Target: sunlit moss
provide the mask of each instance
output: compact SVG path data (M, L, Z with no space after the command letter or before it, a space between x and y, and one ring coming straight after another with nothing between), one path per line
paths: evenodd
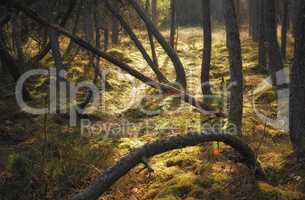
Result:
M300 200L304 199L304 195L300 193L281 189L278 187L274 187L266 183L258 183L258 188L260 192L257 194L257 198L264 200Z

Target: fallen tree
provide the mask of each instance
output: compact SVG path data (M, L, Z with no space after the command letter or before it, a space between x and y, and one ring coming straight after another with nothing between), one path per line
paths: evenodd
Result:
M122 177L128 173L131 169L135 167L139 164L144 163L147 159L152 157L172 150L179 149L187 147L199 145L206 142L222 142L230 146L235 150L241 155L243 159L242 161L250 170L257 178L264 178L265 174L260 164L257 160L256 156L252 149L243 141L239 138L235 136L227 134L205 133L188 133L190 134L176 136L165 139L158 140L154 142L147 144L140 148L130 153L117 162L113 167L109 169L102 175L92 184L88 186L88 187L71 198L71 200L96 200L103 194L117 181Z

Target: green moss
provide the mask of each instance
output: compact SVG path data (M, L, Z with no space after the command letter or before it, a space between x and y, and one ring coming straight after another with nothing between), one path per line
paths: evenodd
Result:
M108 50L108 53L120 60L127 63L131 63L133 61L128 57L127 57L125 53L118 49L113 48L113 49Z
M30 161L24 155L16 154L12 154L9 158L8 164L8 168L12 173L14 175L23 179L26 178L27 178L30 176L31 166Z
M261 102L259 103L264 103L269 104L275 101L276 99L276 92L275 94L274 90L270 90L266 91L262 94L256 97L256 101Z
M304 199L304 195L300 193L286 190L281 189L278 187L274 187L266 183L261 183L263 182L259 183L258 184L258 189L259 191L257 195L257 198L263 200L302 200Z
M165 186L161 187L161 188L165 188L164 189L160 191L160 192L156 197L156 199L164 198L169 196L173 196L179 198L180 196L180 198L188 196L196 186L194 184L196 177L194 174L190 173L185 173L187 174L181 174L181 176L176 177L166 183Z

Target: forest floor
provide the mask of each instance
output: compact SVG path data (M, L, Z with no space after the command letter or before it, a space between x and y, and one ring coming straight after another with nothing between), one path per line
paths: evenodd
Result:
M150 97L159 93L107 63L101 63L107 75L107 80L112 88L102 94L103 100L101 105L92 109L95 119L88 129L94 127L97 134L91 137L81 137L79 129L72 129L67 126L67 120L57 116L33 116L17 112L11 117L7 116L13 113L10 109L15 108L8 100L1 100L0 106L4 121L0 128L0 136L7 139L0 146L0 180L13 180L10 185L6 184L6 189L0 189L0 196L13 185L18 192L23 191L25 187L18 176L26 171L26 180L31 180L26 189L41 196L47 195L51 199L63 199L91 182L108 167L128 152L150 141L191 131L200 131L203 121L214 127L225 126L227 122L223 119L212 119L201 114L189 105L179 102L176 97L167 96L159 98ZM305 168L294 160L288 133L268 125L258 117L254 109L271 118L276 116L277 101L271 88L259 94L253 93L267 77L265 70L258 66L257 44L247 38L246 33L242 33L242 45L244 80L245 81L244 94L243 138L254 150L267 174L267 182L257 182L246 167L233 161L237 155L233 150L221 144L209 144L172 151L152 158L149 162L154 173L141 166L132 170L113 187L101 200L119 199L146 200L150 199L165 200L185 199L190 200L214 199L257 200L301 200L305 198ZM195 96L201 99L200 80L200 70L202 59L202 33L199 28L184 28L179 30L178 53L185 67L188 81L188 91ZM226 84L229 80L228 54L225 43L225 32L220 29L213 33L213 45L211 75L212 91L219 96L225 95L220 90L223 79ZM148 75L152 75L147 65L128 39L123 38L120 45L108 51ZM174 80L174 70L162 49L158 46L157 50L160 67L167 76ZM75 61L71 73L81 73L85 61ZM220 100L212 103L226 105ZM149 114L145 111L160 111L157 113ZM143 40L147 47L148 42Z

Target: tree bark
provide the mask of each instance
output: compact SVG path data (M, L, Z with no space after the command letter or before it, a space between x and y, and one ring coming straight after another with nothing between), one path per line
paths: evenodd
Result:
M240 35L235 12L234 1L232 0L224 0L224 11L225 21L227 40L227 47L229 51L230 70L231 84L233 84L230 89L230 101L229 118L229 122L236 127L237 134L241 134L242 121L243 107L243 80L242 63L241 52Z
M241 4L240 0L235 0L236 13L238 25L240 25L241 21L241 9L240 4Z
M149 29L147 30L150 44L151 49L151 53L153 60L155 64L155 65L159 67L159 65L156 49L153 35L152 34ZM146 6L145 4L146 10L146 12L151 14L151 16L153 16L152 12L149 12L149 8L150 6L149 4L150 0L146 0ZM153 22L155 23L154 20Z
M268 69L270 73L272 79L272 83L275 87L277 84L277 75L276 73L282 69L283 69L283 62L282 62L280 50L279 45L277 39L277 25L276 21L275 4L275 0L267 0L269 1L264 1L264 6L266 9L264 13L265 15L264 19L265 23L265 34L267 47L267 51L269 63Z
M117 19L113 16L112 19L111 27L112 33L111 37L112 41L112 44L118 44L119 40L119 23ZM114 5L114 7L117 13L119 10L119 8L118 1L113 1Z
M158 26L158 5L157 0L151 0L152 12L152 20L156 27L157 26Z
M265 13L264 15L265 10L263 2L265 0L258 0L259 2L259 54L259 63L258 63L261 68L266 69L267 65L266 49L265 42L265 28L264 19Z
M2 24L0 24L0 56L1 62L6 71L11 75L15 82L17 82L21 76L22 74L20 67L21 65L21 68L24 68L24 63L19 62L14 59L9 53L7 50L7 47L6 47L4 34ZM26 88L25 84L24 86L23 84L22 90L22 94L21 94L24 100L27 101L31 100L31 98L30 94Z
M289 5L289 0L282 0L283 8L282 24L281 35L281 54L284 61L286 58L287 39L287 35L289 23Z
M259 21L258 12L259 14L258 0L249 0L249 34L252 38L254 41L258 41L259 37Z
M202 0L202 13L203 19L202 17L203 22L204 40L203 45L204 47L203 52L203 56L201 74L201 86L203 95L207 95L211 94L210 82L209 81L210 73L211 59L212 39L211 23L210 4L210 0Z
M298 0L299 6L297 13L297 21L295 29L295 53L294 62L291 70L290 93L290 135L293 146L298 158L304 161L305 159L305 107L304 109L305 101L305 40L305 1L301 0Z
M175 48L175 42L176 30L177 26L176 17L176 2L175 0L171 0L170 2L171 12L171 19L170 36L170 44L172 48Z

